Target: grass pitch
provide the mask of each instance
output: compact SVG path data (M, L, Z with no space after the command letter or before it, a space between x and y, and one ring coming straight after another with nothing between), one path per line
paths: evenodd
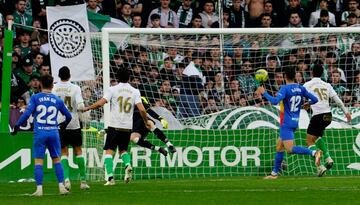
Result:
M188 205L201 204L206 205L215 204L219 205L226 204L269 204L273 205L280 204L303 204L307 205L314 204L352 204L350 205L360 204L360 176L355 177L324 177L320 178L312 177L281 177L276 180L264 180L259 177L223 177L213 178L161 180L149 180L133 181L129 184L125 184L121 181L117 181L115 186L106 187L101 183L89 183L92 189L85 191L80 191L79 186L79 182L73 182L72 185L71 195L63 196L58 195L57 183L44 183L44 197L33 197L29 196L35 189L35 183L4 183L0 184L0 204L8 205L17 204L29 204L38 205L42 204L61 205L68 205L123 204L145 204Z

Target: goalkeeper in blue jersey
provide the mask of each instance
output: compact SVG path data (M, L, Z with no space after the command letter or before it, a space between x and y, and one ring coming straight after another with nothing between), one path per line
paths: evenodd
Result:
M303 96L311 100L310 103L313 104L318 102L317 98L306 90L303 86L295 83L295 75L296 73L294 68L285 68L285 77L286 85L281 87L275 98L266 92L263 86L260 86L257 91L258 92L264 95L265 98L273 104L276 105L280 103L280 137L277 142L276 149L276 153L275 158L274 167L270 175L264 178L267 179L276 179L278 175L284 155L284 150L290 154L295 154L310 155L315 157L315 163L318 167L320 164L320 158L322 154L322 151L314 151L307 148L303 146L294 146L294 133L298 127L300 112L303 102Z
M42 186L43 180L43 162L45 155L46 148L48 149L54 165L54 169L58 180L60 194L67 194L68 192L64 185L64 174L62 165L60 162L61 150L57 118L59 110L65 117L65 122L61 123L60 126L65 128L73 118L62 100L58 97L51 93L53 86L53 77L49 75L41 76L41 85L42 89L41 92L31 96L30 101L24 113L17 122L12 133L10 134L15 135L22 124L33 114L34 120L34 135L33 146L35 162L34 174L37 187L36 192L31 195L36 196L43 196L43 190Z
M148 120L148 121L151 126L150 130L145 126L144 122L141 117L138 109L136 108L134 109L133 120L133 127L131 137L131 141L142 147L157 151L165 156L167 156L168 153L164 148L156 146L151 143L147 140L146 141L146 137L150 131L152 131L158 139L159 139L167 145L169 151L172 153L176 152L176 149L162 131L158 128L157 128L152 120ZM163 126L163 128L167 129L168 127L168 122L151 109L148 101L145 97L141 97L142 102L148 114L155 119L159 120Z

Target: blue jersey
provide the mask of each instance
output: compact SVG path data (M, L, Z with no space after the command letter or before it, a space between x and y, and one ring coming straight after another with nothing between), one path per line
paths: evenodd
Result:
M282 85L276 97L273 97L265 91L264 96L267 100L269 100L272 104L276 104L280 103L280 125L281 127L285 126L291 128L297 128L298 126L299 119L301 107L303 103L303 97L310 99L312 104L318 103L317 97L308 92L302 85L297 84L293 83L293 84Z
M42 92L31 96L30 101L24 113L17 122L16 125L20 125L24 123L30 116L32 113L34 118L34 131L35 133L43 131L58 131L58 125L57 118L59 110L66 118L66 123L69 123L71 119L71 115L64 103L61 99L53 94L49 93L42 93Z

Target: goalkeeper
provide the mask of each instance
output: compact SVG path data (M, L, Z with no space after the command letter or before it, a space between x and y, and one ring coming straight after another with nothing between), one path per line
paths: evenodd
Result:
M328 170L332 168L334 162L329 153L327 146L322 138L325 129L330 124L332 120L332 116L329 101L330 99L334 100L336 104L340 106L344 113L349 123L351 120L351 115L331 85L321 80L321 77L324 71L323 66L319 64L315 64L313 68L313 78L309 81L304 84L304 86L309 92L313 94L319 99L318 103L311 105L311 108L313 112L307 131L307 135L306 138L307 144L311 150L315 150L319 149L323 151L325 160L325 165L318 166L318 176L320 177ZM309 107L306 103L303 108L308 109Z
M146 137L151 130L156 136L159 139L167 145L168 149L171 153L175 153L176 149L165 135L160 129L156 127L154 121L150 120L149 119L149 123L151 126L150 130L145 127L144 121L143 121L137 108L134 109L133 120L133 128L130 140L142 147L148 148L152 150L156 150L157 151L165 156L167 156L168 153L164 148L153 145L153 144L146 140ZM154 111L151 109L148 101L145 97L141 97L142 102L148 114L155 119L159 120L161 123L164 129L168 129L168 122Z

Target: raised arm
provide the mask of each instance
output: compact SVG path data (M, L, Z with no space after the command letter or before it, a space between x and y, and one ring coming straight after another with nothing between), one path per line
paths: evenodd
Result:
M282 86L277 94L277 96L275 97L271 96L270 94L266 92L265 88L262 86L260 86L257 91L258 92L259 92L270 102L274 105L277 105L280 101L284 99L286 94L284 87L285 86Z
M345 106L344 104L337 94L334 90L333 87L330 87L330 96L335 102L342 110L344 112L348 122L349 122L353 119L352 118L351 114Z

